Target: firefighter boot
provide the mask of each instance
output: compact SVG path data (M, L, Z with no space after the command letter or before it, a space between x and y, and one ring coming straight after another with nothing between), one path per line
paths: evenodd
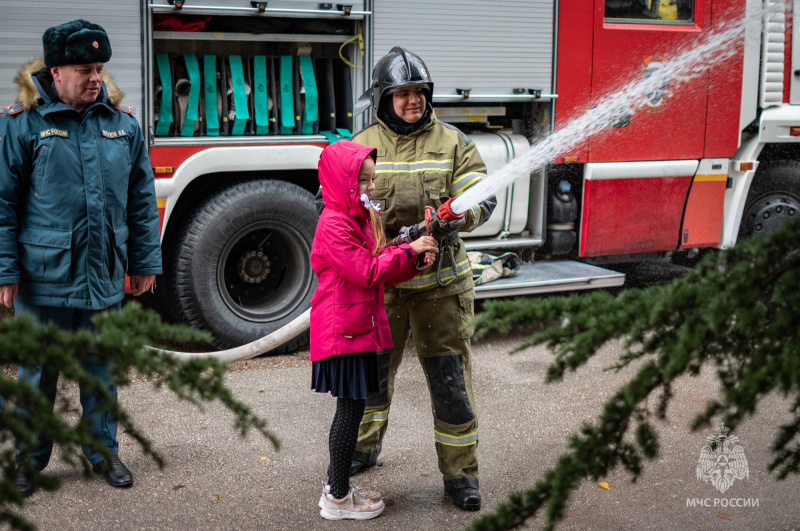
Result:
M476 511L481 509L481 497L478 488L478 481L466 478L456 479L445 481L445 490L450 496L453 502L458 508L468 511Z
M350 474L351 477L370 468L374 467L377 463L377 459L382 447L379 446L374 452L367 453L358 451L355 452L351 465Z

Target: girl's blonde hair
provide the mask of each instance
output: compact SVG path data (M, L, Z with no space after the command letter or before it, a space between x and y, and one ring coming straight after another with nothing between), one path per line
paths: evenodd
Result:
M380 212L373 208L369 208L368 210L371 223L375 246L372 252L372 256L374 256L381 252L387 245L387 240L385 235L384 226L380 213Z

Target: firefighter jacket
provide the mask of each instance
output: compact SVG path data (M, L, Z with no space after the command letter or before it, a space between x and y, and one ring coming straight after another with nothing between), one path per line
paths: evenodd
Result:
M4 110L0 124L0 285L19 283L19 294L30 304L98 310L123 300L125 273L133 275L161 274L159 223L152 171L142 133L131 108L119 107L123 95L106 75L98 99L81 113L59 100L49 73L41 59L25 66L15 78L19 91L18 103Z
M352 137L353 141L377 148L376 179L373 200L381 205L383 220L390 238L395 236L400 228L418 223L424 219L426 205L438 208L441 204L440 197L457 197L468 188L476 184L486 176L486 167L473 141L455 127L436 120L435 113L431 113L430 123L410 135L398 135L380 120ZM463 242L459 239L454 248L454 265L447 253L439 253L434 265L412 280L395 286L399 290L418 293L438 288L436 277L439 261L444 260L439 278L445 283L455 272L457 279L451 284L430 294L436 298L461 293L474 287L470 265ZM497 202L493 197L467 210L464 231L471 231L487 221Z
M391 347L392 343L387 316L384 307L384 285L405 281L413 277L418 271L413 267L417 256L408 244L385 248L373 257L374 240L368 212L358 197L358 176L361 165L374 149L351 142L343 141L331 145L323 151L319 164L319 177L326 208L321 213L311 251L311 264L320 281L311 300L310 329L310 360L316 361L335 355L374 351Z

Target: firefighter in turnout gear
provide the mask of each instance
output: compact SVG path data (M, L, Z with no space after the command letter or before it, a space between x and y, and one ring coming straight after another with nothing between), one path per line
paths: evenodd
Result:
M433 435L445 488L457 506L466 510L480 510L477 454L478 426L471 384L471 331L463 327L474 315L474 286L470 265L463 242L458 237L458 231L470 231L487 221L497 202L492 197L465 212L461 219L436 221L429 230L442 244L451 246L453 253L440 253L434 266L408 282L386 289L385 306L392 334L393 348L378 353L383 392L368 397L366 410L362 421L352 474L375 465L387 427L395 377L408 338L411 333L429 388L434 419ZM377 149L376 179L373 200L380 203L388 238L395 238L402 228L415 225L425 218L425 206L439 208L444 197L455 198L485 177L486 169L474 143L464 134L453 126L437 121L431 105L434 84L424 63L418 56L398 46L380 60L374 70L372 87L356 104L356 113L372 105L378 122L353 136L354 141Z

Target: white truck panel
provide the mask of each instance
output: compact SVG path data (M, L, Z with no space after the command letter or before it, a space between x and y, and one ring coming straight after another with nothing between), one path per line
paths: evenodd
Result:
M497 235L503 231L507 231L513 234L518 234L524 230L528 220L528 199L530 187L530 178L519 180L510 187L497 194L497 206L490 219L483 225L472 232L463 236L468 237L487 237ZM524 136L512 134L475 133L469 136L475 143L487 167L487 178L491 179L494 172L517 156L528 150L530 145Z
M718 249L728 249L734 246L737 240L743 213L751 183L760 163L756 160L764 145L758 135L753 135L745 138L738 150L731 160L728 170L728 176L731 184L726 188L724 202L722 236ZM741 162L753 162L752 169L742 171ZM765 110L764 114L772 114L780 111L774 108Z
M800 24L792 23L791 38L792 47L791 54L792 58L791 63L791 72L786 74L790 76L790 97L789 102L792 104L800 104L800 76L793 74L800 69ZM793 21L800 21L800 2L795 0L792 5L792 10Z
M166 200L164 218L161 236L163 240L172 213L184 189L198 176L217 172L308 169L316 170L322 148L311 145L294 145L277 148L272 146L232 146L209 148L189 157L178 169L171 179L155 179L156 196L158 200Z
M759 98L759 106L763 108L775 105L780 105L783 99L784 61L785 33L785 4L783 0L768 0L766 4L770 9L764 21L764 29L762 35L761 60L761 80Z
M677 160L675 161L652 161L630 162L594 163L585 164L584 180L636 179L634 178L664 178L695 175L699 164L698 160Z

